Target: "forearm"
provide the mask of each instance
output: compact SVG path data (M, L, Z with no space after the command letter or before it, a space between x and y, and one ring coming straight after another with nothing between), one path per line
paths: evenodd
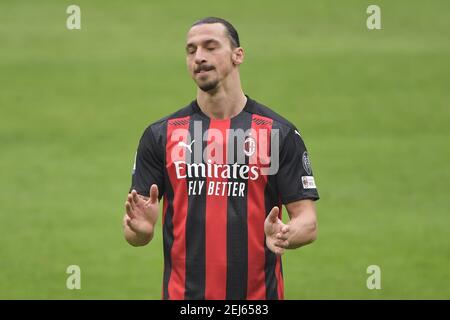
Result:
M295 217L288 222L289 228L288 244L288 249L294 249L312 243L316 239L317 235L317 225L316 220L309 219L305 219L301 217Z

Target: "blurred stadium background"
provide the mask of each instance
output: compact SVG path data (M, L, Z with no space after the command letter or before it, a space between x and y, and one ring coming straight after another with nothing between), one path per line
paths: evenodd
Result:
M184 56L185 35L191 23L204 16L219 16L230 20L239 31L247 56L241 71L245 92L288 118L299 127L308 146L322 200L317 203L320 229L318 241L311 246L284 255L286 298L291 299L375 299L450 298L450 149L450 1L364 1L181 1L168 0L136 1L29 1L1 0L0 9L0 299L160 299L162 278L161 223L152 245L142 248L132 248L123 240L121 222L136 147L142 131L151 122L185 105L195 97L195 88L186 71ZM82 30L66 30L66 9L71 3L81 6ZM368 31L366 7L371 4L380 5L382 15L382 30ZM82 273L81 290L66 289L66 267L79 264ZM367 290L368 265L380 265L382 290Z

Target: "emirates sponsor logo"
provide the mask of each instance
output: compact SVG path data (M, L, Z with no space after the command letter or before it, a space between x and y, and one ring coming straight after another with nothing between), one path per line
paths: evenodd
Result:
M231 165L225 164L213 164L211 160L208 160L207 164L203 163L187 163L184 161L178 161L174 162L177 179L194 178L202 178L227 179L257 180L260 175L259 167L255 165L251 166L247 165L242 165L235 163Z

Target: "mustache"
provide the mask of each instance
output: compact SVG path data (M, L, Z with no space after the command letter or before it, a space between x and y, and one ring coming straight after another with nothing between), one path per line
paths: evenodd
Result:
M209 71L215 69L215 67L211 65L199 65L198 67L194 68L194 72L197 73L198 73L202 71Z

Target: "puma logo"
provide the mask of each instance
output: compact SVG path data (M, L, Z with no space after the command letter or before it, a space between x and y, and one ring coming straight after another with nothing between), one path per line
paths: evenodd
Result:
M189 144L187 144L183 141L180 141L178 144L178 146L184 147L188 149L190 152L191 154L192 152L192 145L195 141L196 140L191 140L193 141Z

